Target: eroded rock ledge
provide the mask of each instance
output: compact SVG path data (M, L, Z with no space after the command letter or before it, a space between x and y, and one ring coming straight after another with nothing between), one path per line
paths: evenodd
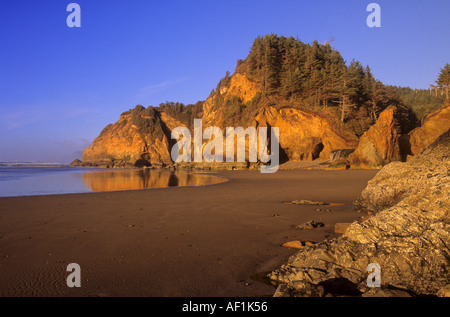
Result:
M269 278L281 284L274 296L328 296L332 295L369 296L393 296L426 295L448 296L450 279L450 129L418 156L405 163L395 162L387 165L368 183L357 203L362 208L375 212L375 215L365 222L354 222L341 237L306 247L290 258L288 262L279 269L269 274ZM381 268L381 288L370 289L367 285L367 265L376 262Z

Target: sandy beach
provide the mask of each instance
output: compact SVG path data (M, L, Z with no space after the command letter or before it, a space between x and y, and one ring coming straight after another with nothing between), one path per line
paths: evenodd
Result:
M351 222L364 216L351 205L377 170L349 170L335 171L313 170L281 170L273 174L262 174L257 171L229 171L215 173L230 180L225 183L207 186L44 196L0 198L0 296L156 296L160 297L233 296L272 296L276 288L262 280L266 273L279 267L297 250L280 246L286 242L294 240L307 241L318 241L339 236L333 232L336 222ZM69 288L66 284L68 263L80 264L82 284L80 288ZM345 205L320 207L285 203L299 199L309 199ZM294 226L311 220L322 221L326 226L312 230L293 230ZM319 207L332 212L317 211Z

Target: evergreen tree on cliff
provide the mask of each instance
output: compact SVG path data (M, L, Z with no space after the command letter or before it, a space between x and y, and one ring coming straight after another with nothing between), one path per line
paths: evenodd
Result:
M446 103L449 103L450 101L449 96L450 76L450 65L448 62L441 70L441 71L436 82L436 83L441 89L445 90L446 96Z
M375 79L368 66L364 67L356 60L347 63L336 49L326 42L322 44L316 40L311 43L303 43L299 38L279 36L275 34L256 37L246 59L238 61L236 72L244 74L259 87L261 94L249 104L233 105L227 107L227 118L250 117L263 107L269 105L277 107L289 106L300 107L310 107L312 111L322 112L339 120L350 130L361 136L377 119L379 114L390 105L403 107L401 100L395 92L389 89L381 82ZM226 87L224 79L220 86ZM236 113L233 109L240 109Z

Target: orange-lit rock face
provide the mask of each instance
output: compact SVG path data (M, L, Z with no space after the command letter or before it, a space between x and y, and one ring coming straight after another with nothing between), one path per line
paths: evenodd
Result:
M251 100L257 93L258 91L256 84L248 79L246 75L238 73L236 73L231 77L230 86L226 92L228 96L236 96L240 98L244 104Z
M163 112L154 111L150 116L145 116L146 110L138 111L140 124L136 124L136 110L132 110L122 114L118 122L106 127L92 145L86 149L83 155L83 164L112 167L145 165L152 164L169 164L173 163L170 155L171 147L175 142L171 137L170 133L177 127L185 125ZM328 159L332 150L353 149L357 147L357 137L334 125L327 119L313 112L291 108L284 108L280 110L270 107L265 107L258 112L246 113L243 129L249 126L257 127L279 127L280 141L283 159L297 160ZM227 115L240 116L233 107L233 101L237 98L241 104L246 104L261 92L261 87L246 76L237 72L220 84L215 92L203 104L203 117L194 119L202 119L203 131L208 127L219 127L225 133L225 128L229 126ZM248 159L249 147L257 144L250 145L246 140L246 159ZM145 129L148 120L151 124L152 130ZM203 140L204 146L211 140Z
M318 158L329 159L331 151L341 149L351 149L356 147L358 141L356 137L345 132L334 126L325 118L311 112L292 108L285 108L278 110L272 107L266 107L259 112L255 119L253 124L257 126L264 126L279 127L280 145L287 156L290 160L310 160Z
M335 126L325 118L318 115L312 112L291 108L285 108L278 110L272 107L267 107L260 110L256 117L251 120L248 125L256 128L263 127L279 127L279 141L281 148L281 159L287 159L295 161L320 159L329 159L331 151L345 149L352 149L356 148L358 141L357 137L346 132ZM246 137L245 148L245 157L248 161L250 145L256 153L258 143L249 144L249 139ZM234 148L235 160L237 152L237 140L236 138ZM224 154L226 150L224 141Z
M167 171L159 170L147 170L149 169L139 170L120 170L104 171L88 173L83 173L83 183L93 191L110 191L137 190L151 188L162 188L174 186L197 186L222 183L226 181L226 179L207 174L173 173Z
M165 126L171 131L178 127L185 127L185 125L179 121L166 114L165 112L161 112L160 115L160 117Z
M156 132L150 133L143 128L136 125L132 117L133 113L129 111L122 114L117 123L108 125L94 141L92 145L85 149L83 156L83 163L95 165L118 165L132 166L142 164L147 166L147 163L156 164L171 164L170 149L170 135L166 135L169 130L165 131L157 125L155 126ZM165 126L164 119L171 128L172 126L180 125L182 124L162 113L160 121L163 127ZM139 115L142 122L153 122L155 118L143 115Z
M395 127L396 122L395 121L396 107L389 107L381 113L376 123L372 126L363 135L360 140L357 148L354 153L349 155L349 160L352 167L363 168L379 168L388 163L394 161L400 161L401 159L399 144L399 136Z
M248 79L247 75L236 73L231 76L228 87L219 87L219 95L215 94L207 98L203 106L203 123L206 127L211 126L224 127L224 113L228 110L218 106L218 99L223 99L224 103L234 97L239 98L243 104L247 103L249 101L260 91L257 86L257 84Z
M427 147L431 144L441 135L446 132L450 129L450 105L447 104L436 111L429 116L425 121L421 127L417 128L410 132L411 153L416 155L423 151Z

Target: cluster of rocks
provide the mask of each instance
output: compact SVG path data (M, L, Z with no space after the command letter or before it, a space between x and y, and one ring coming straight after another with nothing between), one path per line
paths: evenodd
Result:
M330 163L325 169L334 170L353 168L379 169L390 162L401 161L405 161L420 153L450 128L450 105L446 104L429 115L421 126L411 131L406 135L400 135L398 129L399 121L397 108L393 106L386 108L379 116L377 122L366 131L361 137L356 148L354 149L335 150L330 153Z
M450 130L440 137L424 151L407 162L394 162L387 165L369 182L356 203L358 206L374 213L372 217L363 222L353 222L339 238L304 247L279 269L270 273L267 277L280 284L274 296L405 296L426 295L449 296L450 285ZM381 288L369 288L367 281L369 274L367 268L370 263L377 263L381 269Z

